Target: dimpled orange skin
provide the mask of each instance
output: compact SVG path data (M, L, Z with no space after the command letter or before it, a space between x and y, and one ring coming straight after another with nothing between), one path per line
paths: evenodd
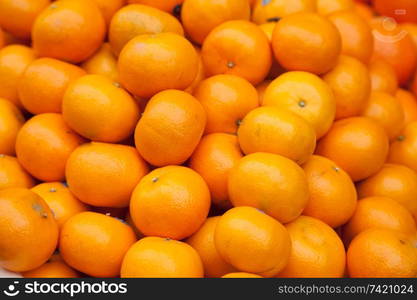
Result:
M388 136L391 140L395 139L399 134L403 128L404 124L404 112L402 107L399 101L393 96L387 93L381 92L372 92L368 101L363 110L362 115L370 118L378 122L385 130Z
M121 278L202 278L204 275L203 265L197 252L189 245L183 242L159 237L145 237L136 243L129 249L124 258L121 270Z
M305 72L287 72L277 78L270 83L265 92L263 99L263 106L274 106L283 109L287 109L299 115L309 122L315 128L317 139L320 139L331 127L335 117L336 111L336 100L331 89L322 79L315 75Z
M82 0L60 0L54 2L45 9L37 18L33 26L32 34L33 48L38 55L43 57L45 56L62 60L74 63L80 63L92 55L100 46L103 41L105 34L105 21L99 8L93 2Z
M19 80L27 66L35 59L35 55L34 51L30 48L22 45L10 45L0 49L0 97L4 98L14 103L16 106L21 107L17 89Z
M236 272L232 273L229 273L222 276L221 278L263 278L263 277L258 275L244 272Z
M12 102L2 98L0 98L0 154L9 155L15 155L15 143L18 132L23 125L25 120L21 112Z
M53 255L46 263L35 269L22 273L23 278L79 278L81 277L79 273L70 267L58 256L60 258L55 258L56 255Z
M415 277L417 272L417 253L415 243L405 234L400 232L384 229L375 229L367 230L359 234L351 243L347 252L347 265L349 276L352 278L364 277L375 278L400 278Z
M218 252L215 246L214 239L214 235L217 224L221 217L219 216L208 218L198 231L185 241L190 245L197 251L201 258L203 264L205 277L212 278L216 278L221 277L226 274L237 271L236 269L229 264L225 262Z
M398 202L408 209L412 213L417 213L417 173L411 169L405 166L394 164L385 164L381 170L376 174L362 182L357 187L358 194L361 198L373 196L381 196L390 198Z
M181 164L185 162L191 155L197 146L203 133L206 122L206 115L203 107L194 97L183 91L171 90L166 90L156 95L149 101L143 114L137 125L135 132L135 141L136 147L144 159L154 166L161 166Z
M195 233L204 222L207 217L210 207L210 193L206 183L200 175L191 169L180 166L169 166L156 169L143 178L132 193L130 204L130 213L133 220L138 229L146 236L158 236L181 240Z
M394 95L398 88L398 81L395 70L389 63L382 59L375 59L370 62L369 67L369 72L371 79L371 89L374 91L386 92L390 94Z
M248 113L259 105L257 90L246 80L240 77L233 75L222 74L210 77L201 82L195 90L194 95L200 102L203 106L207 115L207 122L205 130L205 134L220 132L235 134L238 130L239 124L246 115Z
M159 9L167 12L172 13L176 6L180 5L185 1L183 0L128 0L126 1L130 4L135 4L135 3L147 5L148 6L152 6Z
M399 84L405 86L414 74L417 66L417 54L416 47L410 35L403 29L399 26L393 26L385 17L379 17L372 20L371 25L373 29L374 41L374 48L373 59L377 59L379 58L384 59L393 66L396 72Z
M278 154L293 160L299 164L306 162L313 153L316 145L316 136L314 128L306 121L301 117L290 111L283 110L270 106L268 107L261 107L253 110L245 117L240 125L237 133L240 146L245 154L260 152L264 152Z
M8 155L0 154L0 190L11 188L30 188L35 185L34 179L25 171L16 158Z
M417 125L417 121L408 124L403 130L397 138L391 145L390 150L388 161L392 163L404 165L412 169L417 172Z
M336 121L327 135L319 141L316 152L318 154L327 157L333 161L349 174L353 181L357 181L362 180L378 172L382 167L387 157L389 148L389 140L383 128L377 123L369 118L361 117L355 117Z
M148 166L133 147L120 145L93 142L78 147L71 155L68 160L66 168L66 176L70 191L81 201L88 204L96 206L117 207L126 207L129 203L131 193L142 177L148 173Z
M401 23L401 28L406 30L412 39L414 43L414 44L417 48L417 24L413 23L403 23L402 25Z
M115 55L119 55L124 46L132 39L138 35L145 34L155 34L165 32L175 33L182 36L184 35L184 31L180 22L176 18L169 14L158 9L148 6L136 4L126 6L117 11L110 24L109 31L109 42Z
M344 11L353 11L354 9L354 0L317 0L317 12L322 15L328 15L335 12Z
M412 122L417 121L417 98L410 92L406 90L402 89L398 89L395 95L396 98L401 105L403 109L404 115L404 126L405 126Z
M347 224L343 228L343 238L348 245L354 237L365 230L373 228L397 230L410 235L415 234L417 229L412 215L404 206L390 198L382 197L367 197L358 201L358 204L354 214Z
M72 217L66 222L61 230L60 236L59 247L60 253L66 263L73 268L88 275L95 277L115 277L119 275L122 262L124 256L128 250L136 241L136 237L131 227L120 220L112 217L97 213L91 212L82 212Z
M73 81L87 73L77 66L65 62L50 58L40 58L31 63L26 69L21 78L19 83L18 90L19 98L24 108L33 114L50 113L60 113L62 109L62 99L66 89Z
M374 8L380 15L388 16L396 19L399 23L408 22L417 22L417 3L412 0L400 0L396 1L384 0L376 0L372 2ZM405 13L397 13L397 9L405 9Z
M337 63L338 57L341 53L342 43L340 34L336 27L327 19L315 13L296 13L283 18L278 23L274 30L272 40L272 45L276 59L286 69L290 71L305 71L320 75L330 71Z
M181 17L185 30L192 40L198 44L202 44L209 33L217 26L227 21L234 20L249 20L251 12L249 2L248 0L223 0L217 1L195 0L185 0L181 10Z
M268 22L273 19L277 18L281 18L294 13L301 12L316 12L316 0L291 0L293 1L279 0L266 1L262 0L255 0L252 15L252 21L258 24L262 24Z
M88 206L81 202L70 192L68 188L64 183L60 182L50 182L46 183L42 183L38 185L33 187L31 190L43 198L50 208L51 209L59 227L62 228L63 224L72 216L81 212L88 210Z
M229 200L227 185L228 176L230 171L238 162L243 156L236 136L231 134L219 133L214 133L203 137L190 159L189 166L203 177L209 188L211 195L211 200L213 204L221 208L230 208L231 204Z
M107 26L109 25L111 20L115 13L121 9L126 3L126 0L92 0L97 6L100 10L105 20Z
M214 238L216 248L223 259L234 267L243 272L253 273L265 277L272 277L283 269L287 263L290 254L291 244L289 234L283 225L271 217L256 209L251 207L237 207L229 210L221 216L215 229Z
M187 93L193 94L195 91L197 87L206 77L205 71L203 63L201 56L201 49L197 47L194 48L196 49L198 56L198 69L197 74L191 85L187 87L184 91L189 92Z
M104 43L100 49L92 56L82 64L82 67L87 73L106 76L115 82L118 82L117 59L112 52L111 47L108 43Z
M198 56L196 51L190 42L183 37L173 33L161 33L152 35L141 35L134 38L126 44L119 56L118 67L120 82L127 90L135 95L143 98L147 98L151 97L157 93L167 89L186 89L194 80L198 71ZM146 82L146 85L138 84L138 82Z
M306 175L310 193L310 198L303 212L303 215L311 216L324 222L330 226L335 228L347 222L353 214L357 203L357 196L355 186L348 174L332 161L322 156L314 155L303 166Z
M226 22L218 26L210 32L205 41L202 48L202 58L205 69L208 75L229 74L240 76L246 79L254 85L263 81L266 77L272 65L272 57L271 48L267 37L258 26L248 21L240 20Z
M288 263L282 272L278 273L277 277L301 278L339 278L343 277L345 271L346 257L344 246L341 240L335 231L325 223L317 219L307 216L301 216L285 226L290 236L292 245L290 257Z
M256 87L258 93L259 99L259 103L262 107L263 103L264 97L266 90L271 82L273 82L270 80L266 80L264 81L258 85Z
M74 81L67 89L64 95L62 106L62 110L63 118L71 128L84 137L94 141L105 142L119 142L127 138L133 133L140 116L140 109L133 97L116 83L104 76L100 75L85 75Z
M33 24L37 17L42 11L46 7L52 2L49 0L4 0L0 2L0 25L3 29L20 38L25 39L29 39L31 35L31 31Z
M371 82L367 66L362 63L358 60L349 56L341 55L338 63L335 68L323 77L324 81L331 87L335 95L336 103L336 119L340 119L349 117L358 116L362 111L368 100L371 89Z
M309 194L306 177L303 170L294 162L282 156L268 153L256 153L245 156L230 172L228 182L228 189L231 202L235 206L249 206L257 208L276 219L280 222L285 223L292 221L299 216L308 202Z
M58 236L58 226L55 221L52 213L45 201L34 193L27 189L21 188L11 188L0 191L0 247L2 250L0 256L0 265L1 267L14 272L22 272L31 270L40 266L46 262L52 254L57 246Z
M334 13L329 16L329 20L335 25L340 33L342 41L342 54L349 55L358 59L367 65L373 53L373 37L371 29L367 21L360 16L353 10L342 10Z
M49 113L38 115L26 122L19 132L16 141L16 154L20 164L33 176L38 179L44 181L62 181L65 177L65 165L69 156L75 148L84 143L84 139L70 129L60 114Z

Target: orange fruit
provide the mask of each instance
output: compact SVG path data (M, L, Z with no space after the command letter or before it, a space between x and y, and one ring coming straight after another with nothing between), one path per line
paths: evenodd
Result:
M24 170L15 157L9 156L0 153L0 190L11 188L30 188L35 185L33 178Z
M220 277L224 275L235 271L235 269L229 264L225 262L218 252L215 245L214 239L214 235L216 227L221 217L219 216L208 218L198 231L185 241L196 250L201 258L203 264L205 277L213 278Z
M252 110L243 120L239 128L237 133L240 146L245 154L260 152L264 152L278 154L293 160L299 164L306 162L313 153L316 145L316 136L314 128L306 121L301 117L291 111L281 110L272 106L267 107L262 107Z
M30 190L23 188L11 188L0 191L0 246L1 250L0 259L0 265L1 267L14 272L22 272L34 269L45 263L50 257L56 248L58 239L58 227L48 206L43 199Z
M188 237L197 231L204 222L207 217L210 206L210 193L206 183L200 175L191 169L180 166L169 166L154 170L144 177L139 183L132 194L130 204L130 213L133 220L138 229L146 236L157 236L166 237L178 240Z
M209 188L211 195L211 200L213 204L221 208L229 208L231 205L229 198L227 187L227 182L230 171L238 162L243 156L241 152L237 138L235 135L220 133L215 133L204 136L201 140L190 159L189 166L203 177Z
M33 270L27 271L22 273L23 277L28 278L78 278L81 276L75 270L70 267L60 258L58 259L54 258L55 254L53 257L44 264L37 268Z
M261 24L273 21L298 12L316 12L316 0L294 0L290 1L282 0L271 0L267 1L263 0L255 0L252 15L252 21L257 24Z
M248 21L240 20L226 22L218 26L212 30L205 40L202 49L202 58L205 69L208 75L227 74L240 76L246 79L251 83L255 85L263 81L271 68L272 60L271 48L267 37L259 27Z
M50 113L60 113L61 111L62 101L65 91L70 84L81 76L85 75L85 71L77 66L58 60L50 58L41 58L32 62L26 69L20 79L18 90L19 98L24 108L33 114Z
M6 42L3 30L2 30L0 26L0 49L3 48Z
M223 0L217 1L195 0L185 0L181 10L181 20L188 35L192 40L198 44L202 44L210 32L216 27L221 24L231 20L249 20L251 12L249 2L248 0Z
M285 71L282 66L278 63L276 59L273 57L272 59L272 63L267 79L274 79L280 75L285 72ZM275 22L270 22L261 24L258 26L267 36L269 41L271 42L274 29L275 29L277 22L273 21Z
M370 95L371 87L371 82L367 66L357 59L351 56L341 55L335 68L328 73L323 77L324 81L331 87L334 93L336 101L336 119L339 119L356 116L360 115L367 103Z
M341 51L342 44L341 37L337 28L326 18L314 13L302 12L287 16L280 20L274 30L272 40L272 45L275 56L279 63L286 69L290 71L305 71L317 74L323 74L331 70L336 64Z
M198 144L204 131L206 120L205 112L202 105L192 96L185 92L174 90L166 90L154 96L147 105L142 117L138 123L135 132L135 144L140 154L151 164L155 166L164 166L172 164L181 164L189 158ZM168 153L166 149L170 149Z
M232 273L229 273L222 276L221 278L262 278L264 277L255 274L243 272L236 272Z
M410 89L414 94L415 95L417 96L417 76L415 76L415 77L411 84Z
M29 64L35 59L35 55L32 49L28 47L21 45L11 45L0 49L0 97L4 98L13 102L16 106L21 107L21 106L18 94L18 83L24 71Z
M354 4L355 8L355 12L365 20L368 22L369 22L374 18L375 14L374 10L369 5L367 2L360 2L356 1Z
M317 12L322 15L328 15L335 12L344 11L353 11L354 9L354 0L317 0Z
M256 87L258 94L259 100L259 104L262 105L263 105L264 98L266 90L272 81L270 80L266 80L264 81L258 85Z
M121 9L125 4L127 0L92 0L97 6L100 10L104 18L107 25L109 25L111 20L115 13Z
M417 66L417 51L412 39L408 33L399 26L391 19L384 17L374 18L371 24L373 28L374 42L374 51L373 58L380 58L384 59L394 67L400 85L406 85L411 78L413 76Z
M224 260L240 271L252 273L262 276L271 277L282 270L287 263L290 254L291 244L289 234L283 225L271 217L256 209L251 207L237 207L229 210L224 214L220 218L215 229L214 238L216 249Z
M357 196L355 186L348 174L332 161L324 157L315 155L310 158L303 166L306 175L310 193L310 198L303 212L303 215L311 216L322 221L331 227L335 228L347 222L353 214L357 203Z
M133 3L143 4L148 6L152 6L159 9L170 13L175 12L176 7L180 7L184 0L128 0L129 5L130 4L135 4Z
M99 48L103 41L105 34L105 21L99 8L92 1L78 0L58 0L49 5L37 18L33 26L32 35L33 47L37 54L42 57L46 56L74 63L82 62L92 55Z
M373 37L371 28L368 22L365 20L353 10L343 10L332 13L329 17L329 19L337 28L341 36L342 42L342 54L348 55L356 58L366 64L369 62L373 52Z
M271 82L265 92L263 102L263 106L274 106L280 109L287 109L299 115L312 124L316 132L317 139L321 138L330 128L334 120L336 111L336 101L333 93L330 87L320 78L313 74L305 72L289 72L283 74Z
M240 123L247 113L259 106L258 95L256 89L246 80L240 77L233 75L223 74L211 77L201 82L195 90L194 95L200 102L206 111L207 118L207 122L205 130L205 134L220 132L235 134L237 131Z
M390 150L388 161L392 163L404 165L412 169L417 172L417 121L408 124L403 130L397 138L391 145Z
M153 7L136 4L131 5L127 5L116 12L111 21L109 29L109 42L113 51L117 55L119 55L124 46L132 39L138 35L147 34L155 34L165 32L175 33L179 35L184 35L184 31L180 22L176 18L169 14Z
M316 153L326 157L333 161L350 175L353 181L357 181L362 180L378 172L382 167L387 157L389 148L389 140L383 128L377 123L371 119L363 117L356 117L339 120L335 122L328 134L319 141Z
M120 54L118 62L118 71L121 84L130 92L142 98L148 98L163 90L170 89L186 89L194 80L198 71L198 56L194 48L191 43L181 36L171 33L161 33L150 35L145 34L137 36L128 43ZM142 85L137 85L138 81L146 82L148 84Z
M49 0L4 0L0 2L0 25L3 29L20 38L26 39L30 38L33 24L38 15L42 12L44 8L48 6L52 2Z
M402 89L398 89L395 95L396 98L402 107L404 115L404 126L405 126L414 121L417 121L417 98L410 92L406 90Z
M415 46L417 47L417 24L411 23L403 23L402 25L401 23L401 28L407 31L410 36L412 39Z
M106 76L113 81L118 83L117 59L112 52L111 47L109 43L104 43L98 51L92 56L82 64L82 67L87 73Z
M388 197L398 202L408 209L412 213L417 213L417 173L409 168L401 165L391 164L385 164L379 172L362 182L357 187L358 194L360 198L376 196Z
M6 99L0 98L0 154L9 155L15 155L15 147L16 137L25 120L20 110L11 102Z
M384 0L374 0L373 5L374 9L380 14L386 16L391 17L395 19L399 22L417 22L417 3L412 0L400 0L396 1Z
M402 107L399 101L393 96L387 93L381 92L372 92L368 101L363 110L362 115L370 118L374 120L380 124L385 130L390 140L396 138L401 131L404 125L404 112Z
M40 184L32 188L31 190L43 198L50 208L56 220L59 227L62 228L63 224L72 216L81 212L89 210L85 204L81 202L73 195L65 184L60 182L49 182Z
M49 113L35 116L25 123L17 135L16 146L16 152L19 162L31 175L40 180L45 181L62 181L65 177L65 166L68 158L74 149L85 141L69 128L60 114Z
M110 79L101 75L86 75L77 79L66 89L62 103L62 110L63 118L71 128L84 137L94 141L107 142L119 142L127 138L133 133L140 116L140 111L136 102L119 84L115 83Z
M240 160L236 166L230 172L228 182L228 187L230 199L234 206L249 206L257 208L281 222L286 223L291 221L298 217L302 212L308 201L309 195L308 187L306 177L302 169L294 162L280 155L265 153L255 153L246 156Z
M400 231L407 234L412 234L416 233L416 224L411 214L404 206L390 198L382 197L369 197L359 200L355 212L350 220L343 228L343 237L347 244L356 236L360 233L368 229L374 228L383 229L390 229Z
M115 218L92 212L82 212L70 218L64 225L61 230L59 245L59 249L63 259L71 267L90 276L97 277L115 277L119 275L122 262L124 256L128 250L136 241L136 238L132 228L120 220Z
M398 81L395 70L389 63L382 59L376 59L371 61L369 65L369 72L371 79L371 90L376 91L385 92L394 95L398 88Z
M388 278L392 277L396 278L415 277L417 270L417 252L415 246L407 235L400 232L384 229L369 229L359 234L351 243L347 252L347 266L350 277Z
M131 194L133 190L143 176L148 173L148 167L144 161L133 147L120 145L92 142L83 145L74 150L68 160L66 168L66 176L70 191L80 200L85 203L96 206L117 207L124 207L128 206Z
M202 262L197 252L189 245L183 242L169 239L170 238L150 237L145 237L136 243L129 249L124 258L121 270L121 278L202 278L204 273Z
M185 91L191 94L193 94L198 86L206 77L205 71L203 63L201 56L201 49L197 47L196 48L198 56L198 67L197 74L195 78L191 84L183 91Z
M321 278L334 278L343 277L345 269L346 257L344 246L341 240L335 231L326 224L319 220L308 216L301 216L285 226L290 237L292 246L290 256L286 267L276 277L305 278L312 278L316 277Z

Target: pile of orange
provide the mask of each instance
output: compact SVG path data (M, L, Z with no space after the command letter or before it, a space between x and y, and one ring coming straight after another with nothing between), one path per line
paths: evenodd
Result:
M0 267L30 277L328 277L417 277L417 0L215 0L1 0L0 5Z

